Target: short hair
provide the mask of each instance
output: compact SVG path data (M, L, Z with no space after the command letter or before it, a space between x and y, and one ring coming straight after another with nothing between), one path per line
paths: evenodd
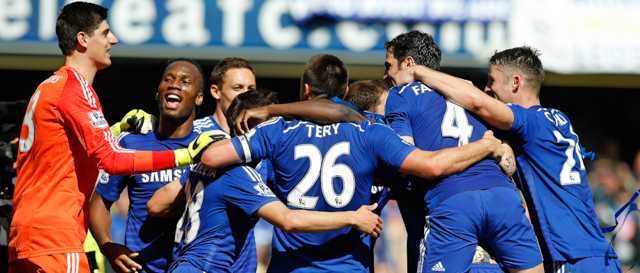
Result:
M309 61L305 66L302 78L303 84L308 84L313 98L323 95L330 97L336 97L343 99L346 93L348 85L349 77L348 69L344 63L336 56L329 54L318 54L311 57Z
M398 60L398 64L402 63L409 55L415 60L418 65L423 65L435 70L440 70L441 52L434 40L432 35L423 32L419 30L412 30L412 31L400 34L391 40L384 43L384 48L388 51L392 51L394 58Z
M60 49L65 56L70 55L76 48L78 43L77 38L77 34L80 32L85 32L88 36L92 36L101 23L107 19L107 8L92 3L82 2L74 2L64 6L61 10L56 22L56 33Z
M375 112L375 108L381 103L380 98L381 94L391 89L389 83L383 80L363 80L352 83L349 87L349 91L344 100L352 104L361 111L365 111L373 113Z
M235 131L234 126L235 122L239 115L243 110L251 109L278 103L277 93L270 90L264 89L251 89L246 92L238 95L231 103L227 111L227 122L230 129L231 137L235 136Z
M516 74L523 76L527 85L528 89L532 90L539 99L540 90L545 74L542 63L539 58L541 54L538 50L529 46L523 46L505 50L501 52L496 51L489 61L491 65L495 65L497 69L501 71L504 76L506 81Z
M203 93L206 88L206 84L205 75L203 70L201 66L194 60L189 58L181 57L182 58L173 59L168 61L166 67L176 62L187 62L193 64L198 70L199 74L201 78L201 81L198 93Z
M242 58L238 57L228 57L223 59L214 67L210 77L210 84L218 86L219 89L221 89L224 82L224 76L229 69L240 68L244 68L248 69L255 75L255 69L253 65L246 60Z

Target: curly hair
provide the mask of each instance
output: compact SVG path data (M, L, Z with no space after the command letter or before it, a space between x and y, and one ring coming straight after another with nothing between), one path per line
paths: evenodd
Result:
M384 47L386 50L392 52L395 59L400 63L410 56L415 60L418 65L423 65L435 70L440 70L441 51L433 39L432 35L423 32L419 30L412 30L412 31L400 34L391 40L385 42Z

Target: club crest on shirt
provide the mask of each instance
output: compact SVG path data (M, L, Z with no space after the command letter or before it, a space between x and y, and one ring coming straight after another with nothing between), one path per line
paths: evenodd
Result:
M254 186L254 189L258 192L258 196L273 197L275 197L275 195L268 186L261 182L258 183L258 184Z
M100 172L99 183L102 184L107 184L109 181L109 174L105 172L101 171L103 172Z
M96 128L104 128L108 127L108 124L104 117L103 113L100 111L98 110L96 110L89 113L88 114L91 120L91 125Z

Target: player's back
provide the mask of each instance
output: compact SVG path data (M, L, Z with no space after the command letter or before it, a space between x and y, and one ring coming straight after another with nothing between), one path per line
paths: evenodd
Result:
M599 256L617 257L600 230L586 173L578 138L567 116L558 110L535 106L525 109L517 105L509 105L514 114L514 124L508 134L518 161L517 181L521 182L527 197L531 196L533 203L529 205L531 211L536 213L532 217L532 221L538 220L549 251L554 261Z
M178 271L177 266L183 263L189 264L205 272L255 272L257 265L257 260L253 230L258 218L253 215L259 208L270 202L279 202L270 190L261 180L257 172L248 166L240 165L233 166L223 169L206 169L201 164L193 165L187 177L181 178L181 182L186 183L184 187L187 198L187 208L177 225L179 229L175 236L175 242L179 244L174 254L178 256L170 269Z
M68 67L63 67L52 76L40 84L31 99L22 127L18 160L18 174L13 202L13 217L11 227L10 260L60 253L83 252L83 243L88 225L88 200L98 177L97 162L90 158L71 126L92 126L98 128L107 128L108 124L102 115L101 107L93 89L82 76ZM72 124L69 120L64 120L59 111L60 102L73 103L78 97L73 95L78 92L84 92L84 98L96 110L87 114L91 117L91 124ZM107 137L101 135L93 137Z
M424 150L434 151L452 147L458 147L481 139L488 128L483 122L460 107L448 101L439 94L420 82L416 82L406 85L392 88L387 99L385 117L393 129L401 136L408 136L413 138L416 146ZM448 198L460 192L497 187L504 187L515 188L508 178L501 171L497 161L487 158L473 165L460 173L449 176L428 185L433 186L424 187L426 206L429 211Z
M369 203L374 173L380 154L387 151L395 154L388 159L391 165L396 167L395 172L410 151L391 143L386 144L384 136L397 138L397 143L406 147L388 126L364 122L355 124L351 123L340 123L322 126L303 121L286 122L281 118L259 124L246 135L239 137L239 142L251 147L251 153L256 159L269 158L273 164L276 180L275 193L289 208L331 212L338 211L353 211ZM370 238L352 227L335 231L315 234L289 234L275 228L274 234L272 257L269 272L319 272L350 270L358 272L368 272Z

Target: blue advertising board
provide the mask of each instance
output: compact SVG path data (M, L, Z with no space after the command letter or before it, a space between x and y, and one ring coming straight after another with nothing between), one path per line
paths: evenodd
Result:
M315 3L314 8L305 10L303 1L285 0L94 0L93 2L109 8L109 23L120 43L111 50L113 57L160 58L185 56L200 59L216 59L236 55L255 61L305 63L311 55L321 52L335 54L350 64L381 64L384 53L384 42L403 32L413 29L420 29L433 35L443 52L443 65L472 67L476 66L485 67L487 53L505 46L507 38L506 16L500 10L486 8L509 5L510 1L500 0L440 0L428 1L406 0L369 0L366 6L359 5L356 0L342 1L351 3L349 12L335 13L340 7L336 1L307 1L310 5ZM51 0L0 0L0 54L59 55L55 33L55 23L59 9L69 1ZM387 7L392 3L407 5L425 3L423 12L404 14ZM390 12L370 11L377 4ZM324 3L322 8L317 7L318 3Z

